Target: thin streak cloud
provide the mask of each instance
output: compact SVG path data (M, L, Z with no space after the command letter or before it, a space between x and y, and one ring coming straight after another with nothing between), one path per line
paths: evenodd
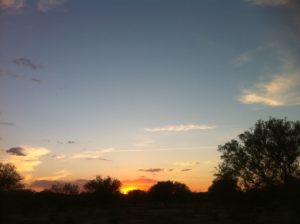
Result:
M148 132L184 132L198 130L211 130L216 128L216 126L206 125L186 124L188 125L173 125L161 127L155 128L145 128L144 130Z
M252 4L262 6L276 6L287 5L293 2L291 1L293 0L249 0L247 1L251 3Z

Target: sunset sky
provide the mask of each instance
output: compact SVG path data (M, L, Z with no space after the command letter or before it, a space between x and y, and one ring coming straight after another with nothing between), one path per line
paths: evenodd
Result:
M300 2L295 0L84 0L0 0L0 162L14 163L29 188L42 189L57 181L74 181L79 184L98 175L115 177L121 180L124 186L145 189L160 180L182 181L195 191L206 191L212 180L219 158L218 145L223 144L254 125L257 120L271 117L300 120Z

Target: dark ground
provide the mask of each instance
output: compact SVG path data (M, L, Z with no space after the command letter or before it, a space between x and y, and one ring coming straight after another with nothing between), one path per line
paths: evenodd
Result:
M69 224L75 223L98 224L139 224L143 224L167 224L171 223L186 224L197 224L201 223L212 224L224 223L243 224L267 223L282 224L300 223L300 210L293 208L284 206L279 204L266 207L253 207L249 206L217 205L208 204L202 204L170 205L168 207L157 205L124 205L111 208L75 208L69 209L63 208L57 209L40 209L29 211L27 209L16 211L9 211L2 215L1 224L49 224L51 223L60 224L64 223Z

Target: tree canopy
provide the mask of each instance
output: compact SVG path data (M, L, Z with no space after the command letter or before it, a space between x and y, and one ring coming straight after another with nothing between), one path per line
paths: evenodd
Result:
M179 182L167 181L161 181L159 182L158 182L149 189L149 193L152 198L163 202L165 203L168 201L175 199L185 199L191 192L189 188L184 184Z
M7 163L6 164L2 163L0 163L0 191L7 191L16 190L22 188L23 186L21 183L22 178L18 172L16 170L15 166L11 164Z
M229 177L233 180L236 179L239 186L242 190L256 189L279 185L286 185L295 179L300 178L300 168L299 164L300 154L300 121L293 122L286 119L279 119L271 118L268 121L258 120L254 127L238 136L238 140L232 140L218 147L218 151L222 152L221 159L221 163L219 164L217 174L216 172L217 179L225 179Z
M102 178L101 176L96 176L96 178L87 182L84 186L84 188L87 192L92 193L105 194L112 195L119 194L121 185L121 183L119 180L111 178L111 177Z

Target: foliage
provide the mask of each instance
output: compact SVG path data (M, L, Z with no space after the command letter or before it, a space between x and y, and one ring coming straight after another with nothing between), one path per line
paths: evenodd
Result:
M119 180L111 178L111 177L102 178L101 176L96 176L96 178L87 182L84 186L84 189L89 193L108 194L115 195L120 193L121 182Z
M185 199L189 196L191 192L189 188L184 184L179 182L165 181L161 181L153 185L149 190L149 195L154 199L161 201L165 203L168 201L176 199Z
M59 183L55 183L57 184L52 185L50 189L51 192L56 193L70 195L75 195L79 194L79 189L78 185L70 183L63 183L65 184Z
M245 190L266 188L272 186L285 185L289 184L291 180L299 178L300 170L299 164L300 152L300 122L287 121L287 119L279 119L271 118L267 121L258 120L254 127L238 136L239 140L232 140L223 145L219 146L218 150L222 153L221 157L222 161L219 165L216 182L222 177L229 176L233 179L237 180L240 188Z
M11 164L7 163L8 164L0 163L0 191L8 191L15 190L23 188L23 186L21 183L22 178L18 172L16 170L15 166Z

